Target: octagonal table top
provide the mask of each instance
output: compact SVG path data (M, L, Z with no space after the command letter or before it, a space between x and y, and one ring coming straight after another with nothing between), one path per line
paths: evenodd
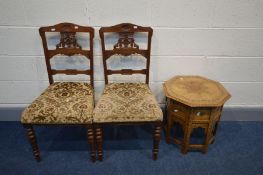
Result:
M231 96L227 90L218 82L199 76L175 76L164 83L163 88L164 86L164 90L166 97L173 99L189 106L194 107L211 107L222 106Z

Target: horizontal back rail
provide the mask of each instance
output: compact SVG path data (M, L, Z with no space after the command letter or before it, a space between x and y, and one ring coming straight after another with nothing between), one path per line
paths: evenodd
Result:
M123 23L114 26L106 27L101 27L99 31L101 40L103 59L103 60L105 83L108 84L108 76L114 74L130 75L133 74L146 74L146 79L145 81L148 85L149 81L149 72L150 60L151 44L151 40L153 31L151 27L144 27L129 23ZM133 55L136 54L143 56L146 60L146 66L145 64L146 69L138 70L129 69L113 70L108 69L107 63L107 59L114 55L118 55L127 56ZM106 49L105 40L105 34L108 33L117 33L119 37L117 43L113 45L113 49ZM147 33L147 48L145 49L140 49L140 47L135 41L134 34L137 33L143 33Z
M90 82L92 86L94 85L93 80L94 82L93 67L93 47L94 29L91 27L85 26L81 26L76 24L70 23L62 23L52 26L40 27L39 30L40 35L42 39L42 43L43 45L46 63L48 75L50 84L54 83L53 75L58 74L74 75L81 74L85 74L90 76ZM64 55L68 56L81 55L88 59L89 59L90 69L88 70L80 70L72 69L58 70L52 69L51 66L50 59L57 55ZM46 34L49 33L59 33L60 37L60 41L56 44L56 48L54 49L49 49ZM89 49L84 50L80 44L78 42L76 35L78 33L88 33L89 35L89 39L87 39L89 43Z

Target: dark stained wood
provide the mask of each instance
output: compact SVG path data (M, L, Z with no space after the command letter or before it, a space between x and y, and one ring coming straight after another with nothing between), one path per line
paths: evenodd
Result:
M81 26L71 23L62 23L52 26L40 27L39 32L42 39L48 75L49 81L50 84L54 83L53 75L58 74L74 75L79 74L85 74L90 76L90 84L94 89L93 60L93 47L94 29L91 27ZM82 55L86 57L86 58L90 60L90 70L77 70L73 69L63 70L56 70L51 68L50 59L57 55L65 55L69 56L78 55ZM33 149L33 153L37 161L40 161L40 153L37 144L36 139L33 128L33 124L28 124L23 126L25 126L27 130L29 140ZM90 146L90 152L91 160L94 162L96 159L95 141L93 128L92 124L83 124L83 125L87 127L87 139ZM60 42L56 46L56 50L49 50L48 47L46 35L49 32L60 32ZM76 33L83 32L89 33L89 39L90 46L89 50L83 50L81 46L77 43ZM62 124L34 124L35 125L40 125L59 126ZM70 126L75 124L67 124ZM82 124L76 124L81 126Z
M153 151L152 149L153 155L153 160L157 160L157 158L159 150L159 146L161 135L161 123L159 123L155 125L155 127L153 137L154 137L153 142Z
M102 27L99 31L101 40L103 59L104 71L105 83L108 84L108 75L117 74L121 74L130 75L135 73L138 74L145 74L146 76L146 81L145 81L148 85L149 81L149 71L150 63L151 43L152 35L153 31L151 27L144 27L133 24L127 23L124 23L109 27ZM129 69L131 70L109 70L107 64L107 59L114 55L119 55L128 56L133 54L138 54L143 56L146 60L146 69L140 70L140 71ZM118 42L112 47L114 48L110 50L106 50L105 45L105 39L104 35L107 33L117 33L119 36ZM140 33L143 32L147 33L147 49L140 49L140 47L136 42L135 44L134 34L136 33Z
M108 69L108 75L117 74L127 75L136 74L146 74L147 72L147 70L146 69L138 70L126 69L116 70L112 70Z
M27 124L23 126L26 128L27 132L28 139L31 145L33 152L33 154L35 158L38 162L41 160L39 149L38 147L36 138L34 130L32 125L31 124Z
M90 146L90 149L91 161L94 162L96 161L96 153L95 142L94 133L92 125L87 125L87 139Z
M96 142L98 154L98 158L100 162L101 161L103 160L103 148L102 144L103 140L102 136L103 138L102 133L102 126L97 124L95 127L95 132Z
M93 73L89 70L76 70L72 69L62 70L53 70L52 68L51 73L52 75L59 74L74 75L80 74L84 74L89 75Z
M63 55L71 56L76 55L82 55L86 56L87 55L91 56L92 55L91 51L78 49L66 48L61 48L59 49L53 50L49 50L49 53L48 58L50 59L55 56L63 53Z
M133 24L127 23L122 23L117 25L109 27L101 27L99 31L101 40L103 60L105 84L108 84L108 76L114 74L128 75L137 74L144 74L146 78L144 83L149 84L149 74L150 60L151 46L151 42L153 31L151 27L144 27ZM152 156L155 161L157 158L159 148L160 136L162 122L158 121L159 122L149 122L145 121L145 122L121 122L104 123L96 124L95 131L96 135L96 139L97 149L99 160L103 161L103 151L102 144L103 140L102 125L108 125L106 124L117 125L133 125L150 124L154 126L153 141L153 147ZM144 57L146 61L145 69L137 70L131 69L127 69L113 70L109 69L107 65L107 61L111 56L116 55L129 56L134 54L138 54ZM105 41L105 34L111 34L109 33L115 34L117 33L119 37L117 43L113 45L113 49L106 50ZM135 42L134 35L136 33L140 33L142 32L147 33L147 49L140 49L140 45Z
M47 126L51 127L62 126L73 126L86 127L87 129L87 140L89 144L90 148L90 157L92 162L95 162L96 160L96 153L95 140L94 129L92 124L85 124L87 125L81 124L59 124L61 125L53 124L34 124L34 126ZM35 157L35 158L38 162L41 160L40 153L37 143L36 136L33 128L33 124L23 124L24 128L26 128L29 141L32 147L33 153Z
M48 76L50 84L54 83L53 76L54 74L61 73L71 75L79 74L83 74L90 75L90 82L92 86L93 87L94 87L93 80L94 80L93 69L93 46L94 30L92 27L82 26L76 24L70 23L62 23L52 26L40 27L39 32L42 39L43 46L45 57L47 68ZM90 71L69 70L56 70L56 71L51 68L50 59L57 55L68 55L66 56L80 55L84 56L88 59L90 60ZM59 32L60 34L60 42L56 45L56 49L52 50L48 48L46 33L50 33L51 32ZM78 42L76 37L76 33L88 33L89 35L89 43L90 47L89 50L83 50L81 46Z

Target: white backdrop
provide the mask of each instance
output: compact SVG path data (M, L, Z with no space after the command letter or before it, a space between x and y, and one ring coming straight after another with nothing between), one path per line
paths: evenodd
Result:
M263 0L143 0L116 0L112 1L106 0L80 0L76 1L68 0L0 0L0 107L15 107L26 106L46 88L48 84L43 52L38 30L39 26L51 25L62 22L71 22L82 25L89 25L95 27L96 31L95 44L95 76L96 98L98 98L104 86L100 45L98 34L98 30L100 26L114 25L123 22L130 22L135 24L152 26L154 30L152 46L151 79L150 85L160 104L164 102L162 87L163 82L175 75L201 75L222 82L232 95L226 106L230 107L263 107Z

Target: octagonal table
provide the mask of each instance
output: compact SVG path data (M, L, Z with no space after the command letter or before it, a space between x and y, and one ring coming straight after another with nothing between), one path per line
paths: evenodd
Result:
M203 77L197 76L176 76L165 82L163 86L166 98L167 121L165 126L166 140L167 143L171 143L172 140L177 144L181 145L181 152L185 155L189 149L195 149L203 151L205 153L207 152L209 144L214 142L217 129L224 103L232 96L228 92L220 83ZM196 128L204 128L204 139L203 144L190 144L190 138L192 131ZM183 131L183 138L184 139L180 140L174 136L171 136L171 130L175 123L179 123L182 127Z

